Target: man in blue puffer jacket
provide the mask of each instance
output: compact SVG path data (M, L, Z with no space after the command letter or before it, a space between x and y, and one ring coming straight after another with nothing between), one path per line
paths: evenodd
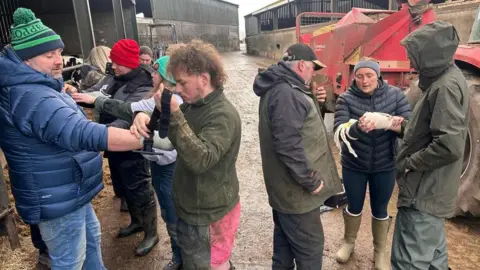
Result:
M11 29L12 43L4 48L0 55L0 125L2 129L0 136L0 147L4 152L8 163L12 189L18 213L27 224L37 224L49 251L53 269L105 269L102 261L100 241L101 237L100 225L91 205L91 200L103 189L102 176L102 158L99 151L126 151L141 148L142 143L127 130L101 125L88 121L84 113L68 95L62 92L62 52L64 45L59 35L46 26L29 9L19 8L14 12L14 24Z

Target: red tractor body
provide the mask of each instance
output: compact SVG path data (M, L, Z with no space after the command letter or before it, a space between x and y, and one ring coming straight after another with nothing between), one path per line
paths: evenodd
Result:
M320 71L318 81L323 80L322 84L337 96L347 90L353 79L353 66L362 57L372 57L380 63L383 79L388 83L405 89L409 87L411 81L417 77L411 69L405 48L399 42L413 31L424 25L436 21L437 17L432 7L426 6L420 15L421 20L416 24L408 5L403 3L400 11L378 10L371 10L354 8L333 26L325 25L325 32L320 29L313 33L300 34L300 22L302 17L306 15L315 15L323 17L328 14L314 13L304 13L299 15L297 21L297 40L312 47L320 61L328 67ZM480 68L480 46L473 45L459 46L455 59L473 66ZM368 15L378 15L383 17L375 20Z

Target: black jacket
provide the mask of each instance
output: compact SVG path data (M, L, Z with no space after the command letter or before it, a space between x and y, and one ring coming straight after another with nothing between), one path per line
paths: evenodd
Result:
M371 96L365 94L358 88L354 82L350 88L338 98L335 111L334 129L336 130L338 126L352 119L358 120L366 112L380 112L387 113L393 116L401 116L408 120L411 115L411 108L405 95L401 89L389 85L382 80L379 80L379 86ZM357 123L350 128L350 135L359 140L348 140L359 157L357 158L350 154L345 144L342 142L342 155L341 162L344 167L353 170L371 173L391 170L395 168L396 142L397 135L394 131L375 130L367 134L359 129Z
M146 96L153 88L153 83L151 75L151 68L145 65L141 65L136 69L132 70L131 72L121 76L117 76L112 80L106 80L109 84L102 86L101 90L108 94L112 95L112 99L120 100L126 102L135 102L140 100ZM108 114L104 112L100 114L100 118L99 122L108 126L110 126L125 129L129 129L133 121L127 121ZM144 159L142 155L131 151L123 152L112 152L106 151L105 156L114 158L119 161L124 160L124 161L131 160L142 160Z
M130 73L120 76L115 76L113 80L106 80L106 84L99 89L112 96L112 98L126 102L135 102L140 100L146 96L153 88L153 83L151 75L151 68L145 65L141 65L136 69L132 70ZM129 122L101 112L100 117L100 123L120 128L127 129L131 126L133 119Z

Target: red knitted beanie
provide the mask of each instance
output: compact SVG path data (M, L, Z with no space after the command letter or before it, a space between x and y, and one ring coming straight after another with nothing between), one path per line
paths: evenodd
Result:
M122 39L113 45L110 54L110 59L117 64L123 66L133 69L136 69L140 64L140 49L138 44L135 40L129 39Z

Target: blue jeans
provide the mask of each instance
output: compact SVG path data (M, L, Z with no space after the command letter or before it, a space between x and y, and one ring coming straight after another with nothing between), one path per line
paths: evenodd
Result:
M181 264L182 260L180 248L178 244L177 227L178 218L176 214L175 208L172 195L173 177L176 162L166 165L160 165L155 162L151 162L152 184L155 190L161 210L161 216L166 224L168 233L170 237L172 253L173 254L172 259L175 263Z
M62 269L75 270L106 269L103 263L101 251L101 233L100 224L90 203L89 203L77 210L61 217L54 219L40 222L38 225L43 239L47 246L52 265L52 270Z
M393 191L395 183L395 169L388 171L373 173L367 173L351 170L344 167L342 169L342 176L348 200L348 212L354 215L358 215L362 212L366 193L367 182L369 187L370 200L370 204L373 216L378 219L384 219L388 217L387 207Z

